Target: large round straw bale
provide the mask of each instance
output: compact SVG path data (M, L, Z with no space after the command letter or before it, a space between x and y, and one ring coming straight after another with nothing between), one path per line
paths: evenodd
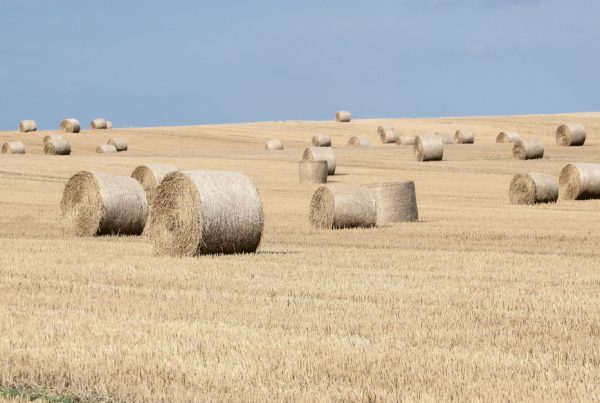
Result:
M332 143L331 138L329 135L325 134L320 134L312 137L312 142L313 146L318 147L330 147Z
M108 144L114 145L119 152L122 151L127 151L128 148L126 139L122 138L111 138L108 142Z
M514 143L513 150L513 158L522 160L535 159L543 158L544 152L544 145L540 140L531 138L533 139L522 139L518 140Z
M113 124L112 121L106 121L106 129L111 129L113 128Z
M19 131L22 132L28 132L37 131L37 125L35 121L33 120L22 120L19 124Z
M473 144L474 142L474 134L471 130L466 130L458 129L455 133L454 137L455 141L455 143L460 144Z
M416 137L415 135L401 135L398 137L397 144L398 145L414 145Z
M136 167L131 174L132 178L136 179L142 186L146 194L149 207L152 204L157 188L166 175L177 170L175 166L167 164L157 164L151 163Z
M500 132L496 138L496 143L513 143L520 139L520 135L516 132Z
M70 178L64 190L61 205L63 227L66 233L77 236L88 236L113 234L138 235L143 232L148 212L148 206L145 193L142 187L135 179L124 176L116 176L100 172L80 171Z
M417 161L441 161L443 158L443 147L444 145L441 138L436 135L426 134L417 136L414 145L414 149L415 157Z
M304 160L299 161L299 177L300 183L326 183L328 174L328 166L326 161L318 160L320 161Z
M559 178L561 198L573 200L578 199L596 199L600 198L600 164L592 163L573 163L565 166L562 170Z
M90 122L91 129L107 129L107 121L103 118L97 118L93 120Z
M529 204L554 202L558 199L559 193L559 186L558 181L554 176L542 173L531 172L533 173L523 173L515 175L511 182L509 190L509 199L512 204Z
M564 124L559 126L556 133L556 144L564 146L580 146L584 144L586 139L586 132L584 126L580 124L574 123L570 123L568 124Z
M263 208L257 189L246 176L238 172L204 171L176 171L167 175L157 189L150 215L151 225L149 233L157 253L161 255L186 256L209 254L253 253L258 247L263 233Z
M278 139L271 139L265 142L265 150L282 150L284 149L282 141Z
M434 134L439 137L442 141L443 144L454 144L455 142L454 136L450 134L446 133L438 133L440 132Z
M333 150L329 147L321 148L323 147L310 147L306 148L303 154L303 160L319 160L327 162L328 170L328 175L334 175L336 168L336 159Z
M377 214L376 209L376 203L373 194L367 187L355 185L336 184L320 186L314 193L311 200L310 209L310 222L315 228L322 229L329 229L363 227L371 227L376 225Z
M369 186L375 198L377 209L377 225L380 226L398 222L410 222L418 220L418 211L416 197L415 186L413 181L406 181L404 182L395 182L374 184Z
M117 153L117 150L115 146L111 144L102 144L96 147L96 153Z
M50 141L67 141L64 136L60 135L54 135L50 134L52 135L46 135L43 139L43 144L45 144Z
M398 135L395 131L393 127L389 126L379 126L377 130L380 137L381 142L385 144L388 144L397 142L399 136Z
M25 154L25 147L23 143L18 141L11 141L3 144L2 149L2 153L5 154Z
M54 140L48 141L44 143L44 153L50 155L70 155L71 151L71 147L67 140L63 139L64 140Z
M81 128L80 123L77 119L72 118L69 118L62 120L60 124L60 130L70 133L79 133Z
M348 146L359 147L370 147L370 141L366 138L361 138L354 136L349 139L349 140L347 144Z
M350 122L351 120L351 113L348 111L340 111L336 112L336 121L339 122Z

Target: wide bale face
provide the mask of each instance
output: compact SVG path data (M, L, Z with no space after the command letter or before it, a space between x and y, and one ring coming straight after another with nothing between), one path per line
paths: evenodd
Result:
M79 172L70 178L64 190L61 202L62 222L64 232L69 235L80 236L93 236L99 231L100 223L103 213L103 207L99 188L92 174L88 172Z
M320 186L314 193L311 200L309 218L311 224L318 229L332 229L334 222L334 197L330 190L324 186Z
M518 174L513 177L510 185L509 192L509 199L512 204L534 204L535 202L536 186L534 181L528 175L524 174Z

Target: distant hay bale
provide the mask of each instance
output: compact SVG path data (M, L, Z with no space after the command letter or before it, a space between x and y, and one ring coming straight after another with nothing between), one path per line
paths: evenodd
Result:
M500 132L496 138L496 143L514 143L518 140L520 139L520 135L516 132Z
M474 134L472 131L468 130L464 130L458 129L455 133L454 137L455 141L455 143L460 144L473 144L474 142Z
M313 146L318 147L330 147L332 143L331 138L329 135L325 134L320 134L312 137L312 142Z
M416 137L415 135L400 135L396 143L398 144L396 145L414 145Z
M559 178L561 198L571 200L594 199L600 198L600 164L594 163L573 163L565 166L562 170Z
M5 154L25 154L25 147L23 143L18 141L11 141L9 142L5 142L2 147L2 153Z
M265 150L282 150L284 149L282 141L278 139L271 139L265 142Z
M87 236L117 234L126 235L139 235L143 232L148 212L148 206L145 193L142 187L135 179L124 176L116 176L100 172L80 171L70 178L64 190L61 205L63 229L66 233L75 236Z
M142 186L146 195L149 207L152 205L157 188L166 175L177 170L175 166L167 164L160 164L150 163L136 167L132 172L131 177L137 180Z
M339 122L350 122L351 120L351 113L348 111L340 111L336 112L336 121Z
M310 209L310 222L315 228L322 229L330 229L364 227L371 227L376 225L377 218L376 203L372 192L366 187L355 185L340 185L324 185L319 187L314 193L311 200Z
M123 151L127 151L128 148L126 139L122 138L111 138L108 142L109 145L114 145L117 151L119 152Z
M581 146L585 143L586 137L586 131L583 125L575 123L571 123L565 124L559 126L556 133L556 144L563 146Z
M60 135L46 135L43 139L43 144L45 144L50 141L67 141L64 136Z
M417 136L414 145L414 149L415 157L417 161L441 161L443 158L443 147L444 145L441 138L439 136L428 134Z
M437 136L441 139L443 144L454 144L455 142L454 136L450 134L446 133L441 133L437 132L436 131L435 136Z
M91 129L107 129L107 122L105 119L101 118L97 118L93 120L90 122Z
M361 138L354 136L349 139L349 140L347 144L348 146L359 147L370 147L370 141L366 138Z
M540 140L531 138L532 139L523 139L517 140L514 144L512 153L515 159L523 160L536 159L543 158L544 152L544 145Z
M300 183L317 183L321 184L327 182L328 170L328 166L326 161L321 160L317 161L309 160L301 160L299 163L299 177Z
M336 168L336 160L335 155L333 151L330 147L310 147L306 148L303 154L303 160L307 160L326 161L328 168L328 175L334 175Z
M377 130L380 137L380 139L383 144L387 144L396 143L398 140L398 135L395 131L393 127L389 126L379 126Z
M106 129L111 129L113 128L113 124L112 121L106 121Z
M415 186L413 181L383 183L368 185L374 196L376 202L377 216L377 226L383 226L393 223L418 221L418 211L416 197Z
M509 199L512 204L528 204L556 202L559 195L559 185L558 181L554 176L542 173L531 172L533 173L523 173L515 175L510 183L509 194Z
M96 147L96 153L117 153L117 150L115 146L111 144L102 144Z
M67 140L63 139L62 140L54 140L48 141L44 143L44 153L50 155L70 155L71 151L71 147Z
M19 124L19 131L22 132L30 132L37 131L37 125L35 121L33 120L22 120Z
M246 176L238 172L204 171L176 171L167 175L157 189L150 215L151 226L148 232L154 245L155 250L159 255L188 256L211 254L254 253L259 246L263 231L263 207L256 187Z
M81 129L80 122L76 119L72 118L69 118L62 120L60 124L60 130L70 133L79 133Z

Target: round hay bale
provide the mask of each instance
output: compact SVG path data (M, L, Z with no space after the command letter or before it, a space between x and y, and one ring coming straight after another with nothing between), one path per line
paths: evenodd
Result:
M401 135L398 137L397 144L398 145L414 145L416 137L415 135Z
M500 132L496 138L496 143L514 143L518 140L520 139L520 135L516 132Z
M454 137L455 141L455 143L460 144L473 144L474 142L474 134L472 131L468 130L464 130L458 129L455 133Z
M303 160L307 160L326 161L328 168L328 175L334 175L336 168L336 159L333 150L329 147L321 148L323 147L310 147L306 148L303 154Z
M30 132L37 131L37 125L35 121L33 120L22 120L19 124L19 131L22 132Z
M435 133L435 136L437 136L441 139L443 144L453 144L455 143L454 136L450 134L446 133Z
M562 199L574 200L591 199L596 199L600 198L600 164L592 163L573 163L565 166L562 170L559 178L560 190L560 195Z
M509 191L509 199L512 204L528 204L556 202L559 195L559 185L558 181L554 176L542 173L531 172L533 173L526 173L516 174L511 181Z
M317 183L321 184L327 182L328 170L328 166L326 161L301 160L299 163L299 177L300 183Z
M167 175L158 187L150 214L151 226L148 232L158 255L189 256L208 254L252 253L256 251L260 243L263 230L263 208L257 189L246 176L238 172L204 171L176 171Z
M62 120L60 124L60 130L70 133L79 133L81 129L80 122L76 119L72 118L69 118Z
M67 141L64 136L60 135L46 135L43 139L43 144L45 145L47 142L52 141Z
M389 126L379 126L377 130L380 137L381 142L384 144L388 144L395 143L397 142L399 137L397 133L395 131L393 127Z
M111 129L113 128L113 124L112 121L106 121L106 129Z
M416 137L414 145L414 149L415 157L417 161L441 161L443 158L443 147L444 145L441 138L436 135L425 134L427 135L421 135Z
M44 153L50 155L70 155L71 151L71 147L67 140L52 140L44 143Z
M312 142L313 146L318 147L330 147L332 143L331 138L329 135L325 134L320 134L312 137Z
M96 147L96 153L117 153L117 150L115 146L111 144L102 144Z
M117 234L126 235L139 235L143 232L148 212L148 206L145 193L142 187L135 179L124 176L116 176L100 172L80 171L70 178L64 190L61 205L63 229L66 233L75 236L87 236Z
M145 192L149 206L152 205L157 188L166 175L177 170L175 166L167 164L157 164L151 163L136 167L133 171L131 177L137 180L142 186Z
M544 152L544 145L540 140L536 139L519 139L514 144L512 153L514 158L521 160L538 159L543 158Z
M370 141L366 138L361 138L354 136L349 139L349 140L347 144L348 146L359 147L370 147Z
M336 112L336 121L339 122L350 122L351 120L351 113L348 111L340 111Z
M128 148L126 139L122 138L111 138L108 142L109 145L114 145L118 152L125 151L127 151Z
M284 149L282 141L278 139L271 139L265 142L265 150L282 150Z
M404 182L382 183L370 185L369 187L373 194L376 202L377 216L377 226L383 226L393 223L418 221L418 211L416 197L415 186L413 181L406 181Z
M563 146L581 146L585 143L586 137L586 131L583 125L575 123L571 123L565 124L559 126L556 133L556 144Z
M311 200L309 217L312 225L318 229L330 229L364 227L371 227L376 225L377 215L375 199L371 191L366 187L354 185L343 185L328 185L320 186L314 193Z
M9 142L5 142L2 147L2 153L5 154L25 154L25 147L23 143L18 141L11 141Z
M97 118L93 120L90 122L91 129L107 129L107 122L105 119L101 118Z

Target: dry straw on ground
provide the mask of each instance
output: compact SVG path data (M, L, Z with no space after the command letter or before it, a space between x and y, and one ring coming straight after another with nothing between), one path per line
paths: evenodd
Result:
M458 129L455 133L454 137L455 141L455 143L460 144L473 144L474 142L474 137L475 139L474 133L470 130Z
M441 161L443 158L443 147L444 145L441 138L439 136L430 134L425 134L416 137L414 145L414 149L415 157L417 161Z
M414 145L416 137L415 135L401 135L398 137L397 144L398 145Z
M559 184L557 179L551 175L542 173L532 172L526 173L516 174L511 181L509 189L509 199L512 204L528 204L556 202L559 195Z
M178 171L169 174L164 178L156 193L150 216L152 224L149 233L156 251L160 255L185 256L212 254L253 253L258 248L263 232L263 212L262 203L256 188L249 178L238 172L210 171Z
M350 122L351 120L351 113L348 111L340 111L336 112L336 121L339 122Z
M455 142L454 136L452 134L436 132L435 135L439 137L442 141L443 144L454 144Z
M377 226L383 226L394 223L403 222L410 222L418 220L418 211L414 181L405 181L403 182L394 182L373 184L369 186L375 198L377 211Z
M581 146L585 143L586 137L586 131L583 125L576 123L571 123L565 124L559 126L556 132L556 144L564 146Z
M347 144L348 146L359 147L370 147L371 144L368 138L361 138L356 136L352 136L349 140Z
M50 155L70 155L71 151L70 145L68 141L64 139L60 140L51 140L44 143L44 153Z
M544 152L544 146L542 142L537 139L532 138L530 139L523 139L517 140L514 144L512 152L513 154L513 158L521 160L538 159L543 158Z
M516 132L506 132L502 131L504 132L500 132L496 138L496 143L514 143L518 140L520 139L520 135Z
M265 150L282 150L284 149L282 141L279 139L271 139L265 142Z
M312 142L313 146L318 147L330 147L332 144L331 138L329 135L325 134L320 134L312 137Z
M380 140L383 144L388 144L395 143L397 142L399 137L394 128L390 126L379 126L377 130L378 134L379 134Z
M114 145L110 144L102 144L96 147L96 153L117 153L117 149Z
M106 129L111 129L113 128L113 124L112 121L106 121Z
M107 121L103 118L95 118L97 119L93 119L90 124L91 129L107 129Z
M59 127L62 131L70 133L79 133L81 129L81 127L80 122L76 119L72 118L68 118L63 120L62 120Z
M127 151L128 148L126 139L122 138L111 138L108 142L108 144L113 145L114 145L117 151L119 152L123 151Z
M376 203L373 194L367 187L357 185L337 184L320 186L314 193L311 200L309 218L312 225L318 229L334 229L364 227L371 227L376 225L377 216Z
M83 236L106 235L112 234L138 235L143 232L148 212L148 206L145 193L141 185L134 179L129 177L112 175L100 172L80 171L71 177L65 187L61 203L63 229L68 235Z
M336 160L335 155L331 147L326 147L324 148L320 147L310 147L306 148L303 154L303 160L307 160L326 161L328 168L328 175L334 175L336 168Z
M30 132L37 131L37 125L35 121L33 120L22 120L19 124L19 131L22 132Z
M142 186L147 197L148 205L151 207L157 188L166 175L177 170L175 166L167 164L160 164L150 163L136 167L132 172L131 177L137 180Z
M23 143L19 141L11 141L9 142L5 142L2 147L2 153L5 154L25 154L25 147Z
M299 179L300 183L314 183L321 184L327 182L328 170L327 162L325 161L301 160L299 163Z
M592 199L596 199L600 198L600 164L594 163L573 163L565 166L561 171L559 180L560 186L560 194L561 198L571 200Z
M67 141L64 136L55 134L49 134L51 135L46 135L43 139L43 144L45 144L50 141Z

